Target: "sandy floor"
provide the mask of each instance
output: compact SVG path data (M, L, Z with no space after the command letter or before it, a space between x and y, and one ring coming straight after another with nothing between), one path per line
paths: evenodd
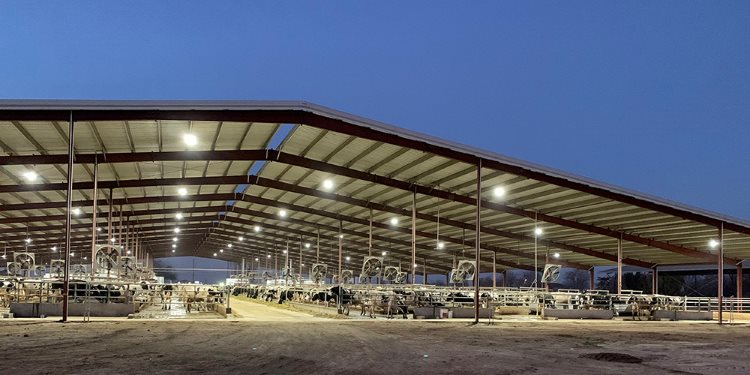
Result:
M516 374L520 373L559 374L658 374L677 373L716 374L750 374L747 350L750 337L750 327L695 323L543 321L539 322L517 322L499 321L493 326L441 321L332 320L248 302L233 301L233 311L243 317L224 320L120 320L62 324L49 320L0 320L0 348L4 374L51 374L174 373L317 374Z

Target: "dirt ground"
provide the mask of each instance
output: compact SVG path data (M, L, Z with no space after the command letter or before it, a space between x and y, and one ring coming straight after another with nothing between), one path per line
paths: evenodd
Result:
M515 374L523 373L556 374L736 374L750 373L747 351L750 338L750 325L721 326L709 323L566 321L497 321L491 326L485 322L476 326L463 322L408 320L350 320L328 319L249 302L233 301L236 317L225 320L98 320L82 324L79 317L64 325L53 320L0 320L0 355L3 374L233 373L256 374Z

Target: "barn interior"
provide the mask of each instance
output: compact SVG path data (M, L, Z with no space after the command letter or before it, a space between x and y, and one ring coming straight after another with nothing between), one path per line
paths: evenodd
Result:
M0 100L0 202L2 306L4 316L122 316L155 318L232 316L232 298L295 303L300 308L353 317L349 308L361 309L363 315L402 316L411 319L465 318L477 322L507 314L549 318L711 320L724 323L727 311L740 316L750 308L743 296L743 261L750 256L750 222L669 201L304 102L256 101L23 101ZM667 295L660 288L660 272L689 269L715 275L714 295L699 297ZM187 270L162 266L178 256L227 261L230 276L220 283L206 284L164 276ZM622 281L627 271L649 275L648 285L637 291ZM561 282L560 276L573 272L587 276L587 283L574 289ZM612 291L596 287L596 271L605 269L614 276ZM508 285L509 273L524 271L522 284Z

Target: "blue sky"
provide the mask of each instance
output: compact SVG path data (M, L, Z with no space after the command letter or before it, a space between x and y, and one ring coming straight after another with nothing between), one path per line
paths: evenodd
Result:
M750 220L750 200L746 198L750 176L750 1L511 2L495 1L355 2L351 1L281 2L204 1L52 2L2 1L0 7L0 98L160 99L301 99L659 196Z

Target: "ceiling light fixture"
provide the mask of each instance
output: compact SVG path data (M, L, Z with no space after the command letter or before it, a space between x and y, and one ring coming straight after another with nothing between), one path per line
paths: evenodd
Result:
M36 172L32 171L28 171L24 173L23 172L23 176L27 181L32 182L36 181L38 177L38 175Z
M184 143L188 146L195 146L198 142L198 140L196 136L192 134L188 133L183 135L183 139Z

